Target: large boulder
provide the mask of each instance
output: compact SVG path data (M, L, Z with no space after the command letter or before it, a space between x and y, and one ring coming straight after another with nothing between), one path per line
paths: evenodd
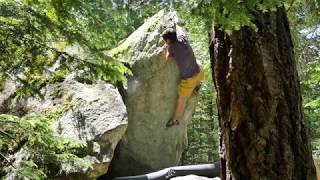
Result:
M179 126L175 126L170 128L164 126L174 112L177 93L177 88L179 80L179 75L176 63L172 61L165 64L160 63L159 56L164 43L161 37L163 30L174 25L173 19L176 14L172 12L168 13L161 11L147 21L116 48L107 53L112 56L125 63L131 68L133 74L128 79L125 92L123 92L128 113L128 128L124 136L117 147L108 175L111 176L125 176L143 174L179 164L182 153L187 144L187 121L191 119L197 100L197 95L191 96L187 102L183 119Z
M86 154L84 158L90 161L93 165L93 170L77 172L70 167L73 173L68 176L59 177L63 179L93 179L106 173L113 156L114 150L117 144L124 134L127 127L127 112L121 96L116 87L110 84L100 81L89 84L79 82L73 76L69 76L62 82L53 84L49 84L40 91L42 98L36 97L32 97L18 100L14 97L15 87L15 83L11 81L6 82L3 92L0 93L0 113L8 113L21 115L33 112L41 112L45 113L49 111L54 111L53 116L57 117L56 122L53 126L57 133L64 137L82 140L87 142Z

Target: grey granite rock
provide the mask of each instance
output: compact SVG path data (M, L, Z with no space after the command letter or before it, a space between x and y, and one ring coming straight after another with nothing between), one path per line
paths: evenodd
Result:
M82 140L87 142L86 159L93 163L93 170L89 171L85 170L75 170L70 167L66 167L73 175L60 177L64 179L93 179L106 173L114 153L115 147L124 134L127 127L127 112L121 96L116 87L110 84L100 81L95 82L92 84L86 84L78 82L70 75L62 82L48 85L41 89L42 98L36 97L32 97L18 100L9 96L15 91L14 82L6 82L5 92L0 93L0 105L2 112L16 114L20 112L26 113L39 112L45 113L52 110L60 108L58 118L52 127L57 133L64 137Z
M116 48L106 53L130 65L133 74L128 80L125 100L128 113L128 128L124 136L118 145L115 156L112 162L109 174L113 176L125 176L143 174L179 164L179 162L183 151L187 143L187 121L191 119L197 100L197 96L193 95L189 100L186 106L182 122L177 126L166 128L165 125L171 116L174 110L177 93L177 88L179 80L178 70L175 62L171 61L166 64L160 64L159 55L164 44L161 37L163 30L174 25L173 21L175 13L167 13L161 11L148 20L121 44Z

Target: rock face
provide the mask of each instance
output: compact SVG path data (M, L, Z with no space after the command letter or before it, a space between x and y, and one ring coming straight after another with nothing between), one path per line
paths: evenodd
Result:
M22 101L14 101L14 99L10 99L10 95L14 94L14 82L7 82L5 88L6 92L2 92L0 96L0 105L2 113L16 113L45 112L56 108L60 108L61 114L56 122L55 127L58 133L65 137L78 139L86 141L88 145L87 152L85 158L91 161L94 165L94 169L90 172L80 173L75 172L72 176L62 178L71 179L93 179L106 173L111 160L113 156L114 149L126 130L127 124L127 115L126 108L118 91L114 86L103 82L99 82L92 84L83 84L70 77L63 82L49 85L42 89L43 99L37 98L29 98Z
M197 95L190 97L186 106L182 123L178 126L167 128L164 126L171 116L174 110L177 93L177 87L179 80L178 70L174 61L163 64L160 63L159 56L161 48L164 44L161 37L163 30L168 27L174 27L173 19L176 13L167 13L160 11L132 34L118 47L108 52L112 56L128 64L131 68L133 75L129 77L125 94L125 100L128 113L128 128L124 136L118 146L108 174L111 176L125 176L143 174L179 164L181 155L187 143L187 121L191 119L193 111L197 102Z

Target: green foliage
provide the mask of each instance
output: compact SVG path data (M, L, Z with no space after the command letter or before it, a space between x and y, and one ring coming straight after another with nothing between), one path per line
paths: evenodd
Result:
M214 102L215 96L213 88L211 82L203 82L200 93L200 98L193 116L191 121L188 124L188 146L184 152L182 156L181 164L192 164L207 163L211 163L218 160L218 122L216 109L216 105Z
M262 0L264 1L256 0L245 0L247 1L239 0L216 0L212 1L204 0L191 0L187 2L189 3L184 3L185 9L189 9L193 15L197 15L201 17L206 23L209 28L213 24L220 27L224 31L229 34L236 30L238 30L242 27L247 26L256 29L256 27L253 21L255 17L255 13L258 11L266 12L271 11L275 11L278 7L282 6L287 5L287 0ZM180 6L177 2L176 6Z
M309 59L309 63L304 73L303 79L301 82L301 86L303 98L304 114L304 116L309 125L311 132L312 143L312 147L314 151L314 155L319 158L320 158L320 106L320 55L316 56L311 56L313 58ZM310 58L310 53L309 55L308 53L309 57Z
M47 177L41 170L39 170L37 165L32 161L21 161L20 164L21 167L20 168L16 170L16 173L15 178L20 179L26 178L31 179L38 180L43 179Z
M205 22L207 27L210 28L212 24L213 24L219 27L224 31L229 34L240 29L242 27L247 26L257 30L257 28L254 22L255 17L257 11L263 12L276 11L280 7L284 7L287 9L295 9L297 1L291 0L187 0L189 1L181 0L169 1L161 0L163 1L150 0L146 1L140 0L134 1L130 5L134 7L141 6L140 9L145 12L152 12L154 13L158 11L158 9L165 8L169 9L173 8L175 9L179 9L186 13L198 18ZM313 14L313 16L307 16L311 19L314 18L319 19L319 0L311 1L313 0L299 0L298 2L304 5L308 4L304 10L312 10L317 11L317 14Z
M309 125L313 155L315 159L320 159L320 86L320 45L319 27L320 23L320 1L316 0L315 1L303 0L293 1L288 13L291 26L291 31L295 46L295 52L300 78L301 91L303 99L303 107L304 117L308 125Z
M309 64L305 70L304 74L303 79L301 82L301 86L303 98L303 102L305 119L309 122L310 127L311 131L311 137L315 140L320 137L320 75L320 56L311 59L315 63L313 64Z
M61 117L62 114L68 110L73 107L72 98L71 96L67 96L64 98L64 102L63 104L59 106L48 110L45 114L46 117L52 121L56 120ZM63 92L60 91L62 91L61 89L57 88L55 92L52 92L57 94L52 94L54 98L55 97L61 96Z
M80 70L84 71L88 79L99 79L112 82L121 81L125 81L125 74L130 72L124 65L100 52L100 49L108 49L114 46L120 39L124 38L133 27L124 20L124 11L116 10L113 6L111 2L99 0L95 1L67 0L68 1L54 0L44 1L40 0L34 1L25 0L21 1L8 1L4 0L0 2L0 76L1 83L8 77L18 81L23 88L17 93L21 96L29 96L38 92L45 84L63 80L66 74L71 71ZM64 48L59 47L59 44L63 44ZM56 69L50 70L56 65ZM128 27L126 29L118 27ZM56 64L58 59L61 60Z
M320 1L318 0L296 0L291 2L291 6L288 9L291 16L291 22L295 29L296 28L300 28L298 29L309 27L319 24L320 20Z
M30 114L20 118L15 116L2 114L0 118L1 129L0 134L0 150L2 156L6 157L6 160L1 160L1 166L6 166L6 168L1 170L0 174L10 176L14 176L17 178L41 179L51 177L53 177L58 174L68 173L81 170L86 170L92 168L90 163L82 159L87 144L82 141L64 138L53 132L51 126L54 121L42 115ZM11 155L18 151L23 154L24 157L17 166L11 164L12 159L10 159Z

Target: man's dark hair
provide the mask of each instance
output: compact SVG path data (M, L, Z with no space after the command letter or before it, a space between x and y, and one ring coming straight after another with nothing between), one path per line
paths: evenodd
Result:
M169 39L173 42L176 42L177 41L177 37L176 32L174 29L170 28L166 30L162 33L162 38L166 40Z

